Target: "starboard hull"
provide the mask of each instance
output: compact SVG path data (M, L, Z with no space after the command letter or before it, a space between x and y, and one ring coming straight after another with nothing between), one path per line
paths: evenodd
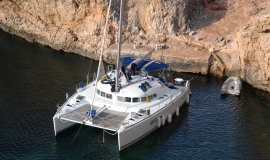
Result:
M69 121L64 121L66 122L61 121L60 117L59 119L58 116L55 115L53 118L54 129L55 135L55 136L59 133L75 125L76 123Z
M183 106L185 102L189 104L189 97L190 91L191 90L187 89L180 95L164 107L157 112L142 121L139 122L123 130L119 130L118 133L118 143L119 151L120 151L140 140L158 128L162 125L164 125L165 121L168 120L168 116L170 115L171 116L179 110ZM163 123L163 124L159 124L159 123Z

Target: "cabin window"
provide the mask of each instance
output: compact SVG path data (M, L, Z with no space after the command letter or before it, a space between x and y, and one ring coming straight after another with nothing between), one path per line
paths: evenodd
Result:
M111 99L112 99L112 95L110 94L106 94L106 98Z
M149 98L151 100L154 98L153 95L150 95Z
M101 92L103 91L99 92L102 94L99 94L103 97L105 97L105 92Z
M131 102L131 98L129 97L125 97L125 102Z
M140 98L138 97L134 97L132 100L133 103L140 102Z
M125 102L125 97L118 96L117 99L119 101Z
M146 102L146 97L141 97L141 102Z
M100 90L97 89L97 94L101 95L100 94Z

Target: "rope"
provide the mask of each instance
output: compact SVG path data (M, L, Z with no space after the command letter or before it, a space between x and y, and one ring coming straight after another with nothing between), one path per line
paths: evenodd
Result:
M70 147L72 145L78 135L78 134L81 129L83 125L82 123L81 125L75 136L70 144Z
M105 130L104 129L105 133L106 133L110 135L116 135L117 134L117 130L115 133L110 133L109 131Z

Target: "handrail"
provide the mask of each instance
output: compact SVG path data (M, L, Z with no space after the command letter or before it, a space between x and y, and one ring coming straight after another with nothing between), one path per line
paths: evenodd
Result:
M68 92L65 93L70 93L74 89L76 91L72 94L72 96L69 97L68 99L65 99L65 101L61 103L60 102L57 103L56 107L57 106L57 113L56 114L61 111L60 111L63 106L68 102L69 99L71 99L75 95L75 93L77 93L77 92L75 88L70 89ZM59 104L61 104L60 106ZM60 100L59 101L60 101Z

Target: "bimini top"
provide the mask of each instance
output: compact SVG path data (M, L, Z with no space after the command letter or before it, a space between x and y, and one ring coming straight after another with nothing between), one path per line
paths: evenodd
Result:
M128 66L132 63L136 63L136 67L135 70L149 72L156 71L164 69L167 69L169 66L166 64L161 62L155 61L148 59L144 59L140 60L140 58L131 57L129 56L124 56L126 57L122 57L121 60L122 66L126 68Z

